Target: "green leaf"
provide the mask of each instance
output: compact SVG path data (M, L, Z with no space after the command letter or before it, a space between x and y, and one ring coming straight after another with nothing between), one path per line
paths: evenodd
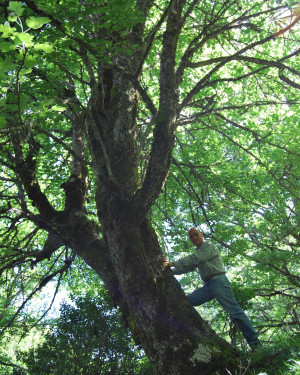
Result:
M11 36L16 30L17 29L13 27L13 28L8 25L4 24L6 25L0 25L0 32L4 33L2 34L2 38L7 38Z
M30 68L34 67L37 63L37 56L35 55L27 55L26 58L25 62L25 66Z
M35 44L34 47L37 50L42 50L47 53L50 53L54 51L54 50L53 46L47 43L37 43L39 44Z
M37 29L41 27L45 24L50 22L50 19L47 17L35 17L31 16L32 17L28 17L30 18L26 20L26 24L29 25L27 26L33 29Z
M51 110L58 112L62 112L65 111L66 108L61 106L59 106L55 105L51 107Z
M7 77L7 72L14 69L15 67L14 63L12 62L10 57L9 56L5 56L7 57L3 60L4 59L0 59L0 76L1 80L3 79L1 87L2 89L4 85L4 81Z
M4 117L0 117L0 129L6 128L5 127L7 122L5 118Z
M16 59L20 61L23 61L24 59L24 55L23 50L19 50L18 54L16 55Z
M12 43L4 41L2 42L0 42L0 50L3 52L7 52L15 49L15 47Z
M24 8L22 8L22 4L21 2L11 1L9 3L8 10L10 10L14 12L18 17L22 16L23 12L24 12Z
M24 69L21 70L20 74L21 76L25 76L26 74L31 73L32 69L33 68L29 67L25 69Z
M9 13L8 20L8 21L12 22L16 22L18 18L18 16L13 13L11 13L10 15Z
M26 42L24 43L31 45L32 43L32 39L33 41L34 36L27 33L21 33L17 32L19 33L15 33L15 36L22 42Z

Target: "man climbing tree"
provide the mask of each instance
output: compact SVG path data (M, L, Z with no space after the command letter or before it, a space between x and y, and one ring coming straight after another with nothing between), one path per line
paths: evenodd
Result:
M275 21L289 8L289 3L265 2L177 0L69 0L65 1L26 0L1 2L1 115L0 119L1 149L1 272L5 286L3 306L17 304L16 310L5 318L1 334L10 327L26 303L51 281L59 286L67 272L81 259L99 275L131 331L137 345L141 345L160 375L227 373L236 369L239 353L215 333L189 303L170 269L164 267L161 245L167 238L163 233L180 216L185 223L192 222L189 207L197 207L200 216L216 231L214 235L227 246L237 246L218 232L218 225L226 222L237 228L233 238L242 243L240 257L252 256L257 265L261 258L249 251L243 242L251 238L258 248L274 253L278 248L278 232L285 240L290 259L274 264L272 260L263 264L295 283L293 264L299 203L298 197L297 142L295 131L298 82L295 57L298 53L296 39L274 38ZM175 194L177 207L172 208L173 222L167 212ZM166 191L169 173L175 185ZM158 202L165 188L164 207ZM276 195L276 203L269 198Z
M253 327L249 319L239 305L236 300L231 289L229 281L225 275L226 271L220 254L216 247L209 241L204 241L203 232L195 227L191 227L188 232L189 237L192 243L196 246L195 253L175 262L170 262L166 257L165 262L166 266L174 267L173 273L179 275L194 270L197 266L201 277L204 282L204 286L196 290L188 296L188 300L193 306L197 306L216 298L226 312L228 312L240 329L245 337L248 343L253 350L259 346L258 334Z

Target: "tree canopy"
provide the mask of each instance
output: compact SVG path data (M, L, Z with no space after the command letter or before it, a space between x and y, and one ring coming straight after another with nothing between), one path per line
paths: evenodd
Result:
M201 225L206 235L220 247L235 287L239 285L240 298L252 312L254 322L267 341L284 326L292 330L299 322L297 289L299 285L298 266L300 237L299 228L299 87L298 32L299 6L290 1L194 0L58 0L1 1L0 47L1 109L0 123L1 239L0 271L1 275L1 334L16 321L16 317L32 297L51 281L55 281L58 289L68 271L76 272L80 259L92 268L104 283L130 329L136 342L142 345L159 374L210 373L235 368L239 354L216 335L187 302L181 289L170 270L163 267L163 252L173 259L194 250L187 245L186 230L192 225ZM187 290L200 282L187 275L180 281Z

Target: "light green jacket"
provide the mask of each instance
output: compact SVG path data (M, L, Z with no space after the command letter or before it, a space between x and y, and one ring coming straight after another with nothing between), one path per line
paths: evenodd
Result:
M220 253L216 247L211 241L206 241L197 246L194 253L177 261L174 262L175 266L172 270L174 274L178 275L192 271L198 266L199 273L203 281L207 276L214 274L225 273L225 268Z

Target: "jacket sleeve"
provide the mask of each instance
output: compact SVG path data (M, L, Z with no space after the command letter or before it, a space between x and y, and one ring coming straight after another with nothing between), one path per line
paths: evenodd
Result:
M193 271L198 265L220 255L217 249L211 241L207 241L202 243L200 247L197 247L194 253L177 261L174 262L175 268L172 269L173 273L177 275Z

